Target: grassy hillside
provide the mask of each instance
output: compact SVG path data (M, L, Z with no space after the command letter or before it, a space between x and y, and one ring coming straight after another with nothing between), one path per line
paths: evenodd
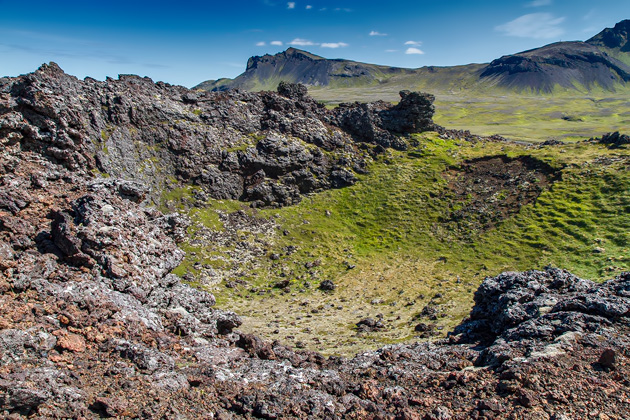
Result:
M630 88L619 87L616 93L594 90L590 92L559 90L551 94L514 93L486 86L456 91L439 89L434 86L410 86L402 84L385 84L369 89L356 88L342 89L310 88L309 94L330 106L343 102L384 100L394 102L399 100L398 92L403 89L420 90L435 94L436 123L452 129L469 130L474 134L485 135L498 134L510 139L537 142L544 141L552 138L571 141L598 136L611 131L626 130L630 125Z
M505 271L541 268L549 264L568 269L581 276L602 281L630 268L629 252L630 246L630 152L625 149L610 150L600 145L582 142L541 148L510 143L472 143L442 139L433 132L413 138L409 152L390 151L371 163L369 175L363 175L355 186L308 196L300 205L281 209L253 210L238 202L209 200L206 208L187 211L194 222L188 242L183 246L188 256L176 272L198 286L207 288L217 296L219 307L232 308L246 317L242 330L331 354L350 354L387 343L418 339L414 326L423 321L437 334L458 323L470 310L473 292L484 277ZM381 318L387 329L379 332L358 333L353 324L365 317ZM191 191L182 191L165 197L165 204L185 207ZM501 172L493 179L471 169L484 163ZM338 288L330 293L317 289L323 280L332 280ZM501 178L515 183L502 184Z

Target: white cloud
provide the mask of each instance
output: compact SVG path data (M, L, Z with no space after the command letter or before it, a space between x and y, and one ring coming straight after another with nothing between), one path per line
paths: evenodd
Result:
M385 50L385 52L389 53L393 53L399 51L395 49L387 49L389 50Z
M371 36L387 36L389 35L385 33L381 33L377 31L372 31L368 34Z
M411 41L407 41L403 44L406 45L419 46L423 43L419 41L415 41L409 40Z
M314 7L311 5L307 5L306 8L308 10L312 9Z
M420 55L424 54L424 52L418 48L410 47L405 52L405 54L411 55L416 54L416 55Z
M524 15L514 20L495 27L496 30L505 34L505 35L526 38L541 39L558 38L564 34L564 30L559 26L566 19L563 17L556 18L551 13L535 13Z
M338 43L322 43L321 46L323 48L330 48L337 49L335 48L345 47L349 46L349 44L341 42L336 42Z
M260 46L266 46L266 42L262 41L257 43L256 42L256 46L262 47Z
M288 44L292 45L303 46L310 46L319 45L309 40L299 38L295 38L295 39L288 43Z
M526 4L526 7L539 7L548 6L552 4L552 0L534 0L531 2Z
M294 2L288 2L287 4L287 8L290 9L294 9L296 5L296 3Z
M283 42L281 41L272 41L271 40L270 45L277 46L282 46L283 44Z

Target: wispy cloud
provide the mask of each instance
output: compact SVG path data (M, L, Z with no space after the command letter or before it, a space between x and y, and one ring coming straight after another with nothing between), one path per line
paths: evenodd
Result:
M539 7L548 6L552 4L553 3L552 0L534 0L526 4L526 7Z
M418 46L422 45L422 42L420 41L415 41L409 40L404 43L404 45Z
M349 8L340 8L338 7L333 10L335 11L352 12L353 10Z
M275 46L282 46L283 44L283 42L281 41L272 41L271 40L270 45Z
M319 45L309 40L299 38L295 38L295 39L288 43L289 45L304 46L310 46Z
M287 9L295 9L296 3L294 2L288 2L287 5Z
M583 20L588 21L595 17L597 13L597 9L591 9L588 13L583 16Z
M412 55L423 55L424 53L423 51L419 49L414 47L409 47L405 52L405 54Z
M350 44L343 42L323 42L325 43L314 42L310 40L301 38L296 38L286 44L290 45L302 47L311 46L317 46L323 48L332 48L332 49L348 47ZM269 44L280 46L284 44L280 41L273 41Z
M257 42L255 45L260 47L265 46L266 46L266 42L262 41L261 42Z
M323 48L332 48L334 49L344 47L348 47L349 45L349 44L342 42L338 42L336 43L322 43L321 46Z
M388 34L384 33L379 33L381 32L375 31L374 30L369 33L369 36L388 36Z
M393 53L399 51L395 49L389 49L384 51L387 53Z
M305 9L306 8L308 10L312 9L314 7L311 5L306 5Z
M564 34L564 30L559 26L564 22L565 18L561 17L556 18L555 16L549 13L534 13L521 16L514 20L495 27L496 31L504 33L505 35L525 38L544 39L557 38Z

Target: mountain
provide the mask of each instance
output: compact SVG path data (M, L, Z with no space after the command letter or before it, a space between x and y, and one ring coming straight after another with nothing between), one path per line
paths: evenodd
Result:
M253 56L248 61L246 71L235 79L220 79L216 81L206 81L195 87L207 90L223 90L233 88L238 88L248 90L275 90L280 81L285 81L293 83L300 83L310 86L353 86L359 84L368 85L396 75L412 74L413 70L362 63L340 59L328 59L294 48L290 48L285 51L275 55Z
M432 66L412 69L375 65L340 59L327 59L293 47L275 55L253 56L248 61L246 71L234 79L210 80L197 85L198 89L221 91L235 88L254 91L275 89L280 81L332 88L361 87L388 85L402 89L429 89L435 92L465 89L523 91L550 93L555 89L584 90L600 89L614 91L630 83L630 43L627 36L630 31L630 20L624 20L611 28L607 28L587 41L558 42L535 49L501 57L488 64L473 64L449 67Z
M610 91L615 90L616 86L630 82L630 67L599 49L598 47L585 42L559 42L536 49L502 57L491 62L480 75L481 80L495 79L498 86L516 90L529 90L543 92L551 92L557 87L570 89L584 87L589 89L597 86Z
M630 20L625 20L618 23L612 28L607 28L587 41L586 42L597 47L628 65L630 65L630 42L629 38L630 28Z
M484 67L483 65L473 64L463 66L443 67L430 66L417 69L400 68L370 64L341 59L327 59L299 49L291 48L275 55L253 56L248 61L246 71L234 79L209 80L199 84L194 88L212 91L222 91L236 88L253 91L268 90L275 90L280 82L300 83L311 86L335 88L360 87L388 84L399 86L403 89L417 90L425 85L438 86L444 89L453 89L474 84Z

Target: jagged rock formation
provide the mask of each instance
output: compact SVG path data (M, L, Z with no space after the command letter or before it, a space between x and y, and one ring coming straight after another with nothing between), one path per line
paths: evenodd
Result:
M88 134L96 131L104 109L92 108L83 113L89 90L123 88L145 93L144 80L125 78L117 83L79 82L61 75L53 65L33 75L0 82L0 338L0 414L7 418L346 418L425 419L514 417L519 418L613 418L630 411L629 384L630 275L625 274L600 286L557 269L507 274L485 280L475 295L476 308L449 339L440 342L390 346L349 360L290 349L278 342L269 343L238 331L240 320L235 314L212 309L214 296L184 284L169 271L183 258L176 244L186 226L186 220L140 205L147 189L118 177L99 178L90 169L106 166ZM299 105L268 93L266 98L290 109ZM138 99L132 95L110 102L113 108ZM134 106L126 106L124 114L113 112L111 121L128 116ZM263 153L278 144L261 140ZM170 152L185 154L192 150L186 146ZM182 102L171 102L181 116ZM282 121L283 114L279 113L268 121ZM108 144L123 147L123 133L120 140ZM190 91L164 86L165 91ZM302 92L301 88L288 88L286 92ZM65 95L64 88L80 95ZM191 136L187 142L202 141Z
M35 73L13 79L0 79L0 90L3 95L4 133L23 138L29 150L37 150L69 168L89 172L99 171L109 175L142 182L150 187L149 194L156 201L156 192L169 187L191 184L200 187L204 195L222 199L238 199L266 206L291 204L299 201L302 194L325 189L342 187L356 182L354 174L365 172L365 162L349 134L371 132L364 140L377 144L390 144L394 136L389 132L406 133L432 129L433 97L410 94L396 108L386 104L377 105L384 111L381 121L364 121L361 115L340 116L307 96L304 88L296 85L284 85L279 94L266 92L256 94L236 91L213 93L194 91L129 75L102 83L88 78L84 82L66 74L54 64L45 65Z
M434 95L405 91L400 91L401 101L395 106L382 101L371 103L361 103L355 102L354 104L342 103L334 111L336 125L354 135L357 140L375 143L386 148L391 147L401 150L406 149L406 143L399 138L400 134L419 132L437 129L432 120L434 110L433 103L435 99Z
M611 132L603 135L601 139L596 139L599 143L608 145L609 148L618 148L623 147L630 144L630 136L626 134L622 134L618 132Z

